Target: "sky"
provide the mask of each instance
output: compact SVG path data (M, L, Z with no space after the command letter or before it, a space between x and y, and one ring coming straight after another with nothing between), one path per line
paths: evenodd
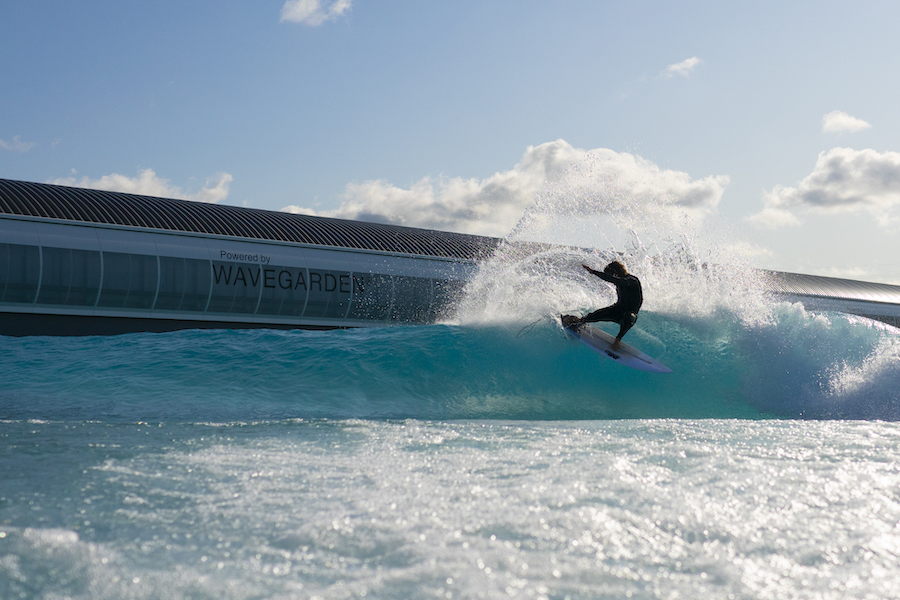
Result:
M539 199L565 191L566 182L590 170L589 182L614 181L617 201L632 193L636 201L690 212L706 224L701 233L740 250L753 265L764 268L900 284L900 35L900 2L700 2L549 0L423 2L386 0L108 1L7 0L0 3L0 177L499 236L506 236ZM587 210L608 210L609 201Z

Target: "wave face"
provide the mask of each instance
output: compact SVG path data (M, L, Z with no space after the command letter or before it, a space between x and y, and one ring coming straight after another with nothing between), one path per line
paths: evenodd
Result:
M900 419L900 392L898 388L900 341L897 330L863 319L837 314L812 314L795 305L780 305L765 322L747 323L717 313L706 319L676 318L648 311L629 335L630 341L675 370L667 375L650 374L622 367L564 336L558 325L547 318L523 333L524 323L481 325L450 325L329 331L199 331L84 338L0 338L4 376L0 385L0 418L13 419L218 422L278 418L497 419L752 418L760 415L795 418Z

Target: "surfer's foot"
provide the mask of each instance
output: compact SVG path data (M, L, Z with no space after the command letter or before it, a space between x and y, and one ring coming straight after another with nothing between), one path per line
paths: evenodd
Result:
M560 317L563 327L570 328L575 328L580 327L583 323L582 319L576 316L572 315L563 315Z
M617 339L615 339L613 343L609 347L613 350L618 350L620 346L621 342L621 340Z

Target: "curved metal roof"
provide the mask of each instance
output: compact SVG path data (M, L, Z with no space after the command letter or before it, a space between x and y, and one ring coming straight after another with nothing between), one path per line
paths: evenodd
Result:
M498 246L500 239L447 232L238 207L37 183L0 179L0 213L91 223L127 226L158 230L219 235L242 238L307 244L469 260L482 258Z
M56 219L76 222L115 225L165 231L220 235L238 238L285 242L467 260L483 258L493 252L502 240L494 238L374 223L300 215L280 212L37 183L0 179L0 214ZM802 274L767 271L762 274L766 288L774 293L817 298L833 298L900 305L900 286Z
M836 298L850 300L895 304L900 304L900 286L811 275L769 271L764 273L764 280L766 288L775 293L809 297Z

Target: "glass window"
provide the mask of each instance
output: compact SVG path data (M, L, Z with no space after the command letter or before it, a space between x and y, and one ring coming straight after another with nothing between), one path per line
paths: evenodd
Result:
M390 314L393 295L393 284L391 276L367 273L355 273L352 275L353 299L348 318L361 320L382 321L387 320Z
M44 248L42 250L42 277L41 286L37 302L41 304L64 304L71 284L72 270L72 263L71 250L66 248Z
M259 297L262 273L262 266L243 263L212 261L213 289L208 311L224 313L253 313L256 309Z
M98 304L105 307L144 308L152 308L157 286L157 256L108 252L103 252L103 287Z
M40 250L38 246L31 246L0 243L0 301L14 303L33 303L37 292L40 269Z
M130 266L130 255L125 253L103 252L103 286L98 305L108 307L125 307L131 278Z
M159 290L154 310L188 311L195 312L205 310L209 296L209 289L211 274L209 261L176 257L159 256L160 272Z
M430 278L425 278L405 276L395 276L394 287L394 300L391 320L399 322L422 323L427 322L432 296L432 282Z
M176 257L164 257L159 257L160 265L160 275L159 290L154 308L158 310L180 310L185 290L185 259Z
M129 291L126 306L130 308L152 308L157 291L158 275L158 258L154 255L141 255L131 254L131 287Z
M263 268L263 282L262 297L259 308L258 313L263 314L290 316L298 316L302 315L308 291L307 284L309 278L308 271L304 268L268 266Z
M72 272L71 285L65 303L69 305L86 306L95 306L100 289L101 267L100 251L78 250L71 250L72 266Z
M185 276L184 293L180 310L187 311L205 311L209 299L211 278L210 260L188 259L184 259Z
M308 299L303 317L331 318L343 318L346 313L350 299L352 279L349 273L336 271L309 269L308 278L305 284L308 290Z
M98 251L75 250L64 248L53 248L43 247L42 252L43 265L41 286L37 303L42 304L93 306L96 302L100 281L100 255Z
M445 280L437 279L433 281L433 299L428 320L430 322L448 318L455 309L462 295L465 285L465 281L455 280Z

